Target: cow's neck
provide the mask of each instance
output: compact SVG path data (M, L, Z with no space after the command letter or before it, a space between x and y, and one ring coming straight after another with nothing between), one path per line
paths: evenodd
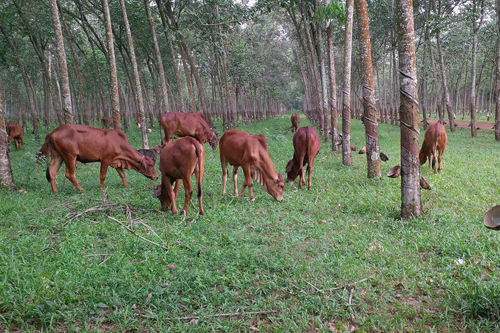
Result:
M133 169L138 170L140 169L140 165L142 161L145 157L146 156L139 153L139 152L130 146L128 149L124 149L121 154L116 157L115 159L123 161L130 166L126 169Z
M274 181L278 177L277 172L271 159L268 153L266 152L261 154L260 158L257 163L256 167L260 170L262 176L263 184L262 184L266 189L267 190L268 188Z

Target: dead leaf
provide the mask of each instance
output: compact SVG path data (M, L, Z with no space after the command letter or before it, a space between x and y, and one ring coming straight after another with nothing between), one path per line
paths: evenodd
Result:
M150 301L152 297L152 293L149 293L147 297L146 302L149 302Z
M132 305L132 309L136 309L137 307L135 303Z
M329 326L329 330L332 332L336 332L336 328L334 324L334 321L333 321L331 322L330 322Z
M415 306L419 304L418 300L415 299L411 297L406 300L407 305L411 306Z
M482 281L489 281L490 279L488 275L484 272L483 273L482 271L481 276Z
M177 267L173 264L166 266L167 269L172 270L176 268Z
M325 224L326 222L326 220L322 219L323 220L319 220L318 223L319 224Z
M401 299L402 297L402 295L401 294L397 294L396 293L395 298Z
M259 329L257 327L253 326L252 327L251 325L250 330L255 332L259 332Z

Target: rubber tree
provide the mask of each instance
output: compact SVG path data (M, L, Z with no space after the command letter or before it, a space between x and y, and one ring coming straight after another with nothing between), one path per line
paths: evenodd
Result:
M64 122L67 124L73 124L73 110L71 97L69 77L68 72L67 61L62 31L57 2L57 0L50 0L51 10L51 15L53 23L58 52L59 68L61 86L62 96L62 108L64 116Z
M10 163L8 148L8 137L6 129L5 113L3 99L2 95L2 91L0 91L0 187L5 188L12 190L15 190Z
M365 130L367 157L367 174L368 178L381 177L380 162L380 150L378 136L378 131L377 114L375 101L374 84L372 62L368 9L366 0L357 0L356 7L360 36L359 40L360 44L361 63L363 102L363 121Z
M350 119L351 115L350 104L351 96L350 98L351 82L351 66L352 44L353 13L353 0L346 0L346 9L345 32L344 61L344 73L343 77L344 81L343 88L342 113L342 131L343 135L342 148L342 161L345 166L352 166L352 153L350 145Z
M141 126L142 137L143 149L149 149L147 133L146 121L145 116L143 96L142 89L136 55L129 23L125 2L124 0L120 0L125 27L129 48L130 56L132 64L134 77L135 91L137 95L136 98L138 105L138 109L139 123Z
M404 218L421 216L422 210L422 206L420 194L420 183L419 140L420 133L419 128L419 116L416 63L413 10L413 0L397 0L398 23L397 25L399 40L398 47L399 57L400 89L400 107L399 111L400 117L401 147L401 216Z
M111 86L111 95L112 109L113 125L114 129L121 130L120 103L118 85L118 79L114 46L113 37L113 33L111 24L111 20L108 2L107 0L102 0L104 12L106 28L107 43L108 49L108 59L110 68Z
M497 27L497 48L496 53L497 51L496 64L496 100L495 121L495 127L494 125L495 133L495 139L500 142L500 0L496 0Z

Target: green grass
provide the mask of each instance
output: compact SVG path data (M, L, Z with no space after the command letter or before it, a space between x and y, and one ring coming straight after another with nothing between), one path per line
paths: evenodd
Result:
M421 192L425 215L419 219L404 222L398 219L400 207L400 179L366 179L366 155L354 154L352 168L343 167L340 156L332 156L326 142L317 158L311 191L287 185L283 202L278 203L259 186L255 185L257 200L252 201L221 195L222 185L218 153L207 146L204 192L205 216L199 217L191 205L186 220L158 211L161 203L151 197L156 183L133 171L126 172L131 189L124 188L116 172L110 168L106 181L110 210L92 211L68 222L74 214L103 204L103 194L99 189L99 164L78 165L77 178L86 191L81 195L65 177L62 168L57 178L59 194L53 195L45 178L45 165L36 163L35 153L42 146L28 134L26 149L10 153L16 185L28 193L23 195L0 190L0 328L8 330L119 331L249 331L253 326L262 331L346 330L354 326L366 331L453 330L500 331L500 273L499 234L482 227L482 216L489 207L500 203L499 153L492 131L479 131L479 137L472 139L467 129L458 129L456 133L449 133L449 142L444 157L444 171L434 176L427 165L421 169L433 190ZM240 128L249 132L266 134L270 153L278 170L282 173L293 152L288 115ZM169 252L142 241L108 218L105 213L122 221L128 220L124 205L129 205L134 229L155 240L136 220L142 220L163 236L164 218L167 225ZM381 148L391 159L382 165L384 174L399 161L399 127L379 125ZM210 317L197 320L170 320L177 317L274 310L271 314L234 317ZM363 146L364 134L360 121L352 120L352 138L358 149ZM140 132L135 128L126 134L134 146L140 147ZM157 131L150 135L150 142L159 142ZM87 256L93 254L113 254L109 258ZM177 205L183 205L182 191Z

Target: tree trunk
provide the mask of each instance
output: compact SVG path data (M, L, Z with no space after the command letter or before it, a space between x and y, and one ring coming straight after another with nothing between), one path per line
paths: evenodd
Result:
M327 77L324 59L323 54L323 50L322 43L323 45L322 36L322 31L321 27L318 27L317 35L318 41L317 40L318 50L317 54L318 58L318 62L320 66L321 82L321 94L322 98L321 103L322 103L323 121L321 125L323 129L324 140L328 142L329 130L329 125L330 117L328 105L328 91L327 87L328 85L327 81Z
M442 109L441 100L441 95L440 86L438 83L438 79L434 56L433 57L432 51L432 47L429 47L429 55L431 59L431 63L433 75L433 85L436 92L435 97L436 103L435 110L435 114L437 113L439 117L439 122L442 123L444 122ZM434 107L433 103L432 106Z
M57 0L50 0L51 6L51 13L55 34L57 45L59 62L59 66L62 94L62 107L64 115L64 120L66 124L73 124L73 108L72 104L67 63L61 26L57 4Z
M114 48L113 37L110 14L109 8L107 0L102 0L104 10L104 14L106 23L106 31L108 48L110 72L111 78L111 90L112 112L114 129L119 130L121 129L120 108L120 103L118 87L118 80Z
M446 70L444 60L444 54L442 48L440 35L440 31L437 29L436 36L437 44L440 67L443 87L445 103L446 109L448 114L450 130L453 132L455 131L455 117L453 113L448 85L447 80Z
M350 120L351 116L350 103L351 98L350 94L351 88L351 65L352 43L353 13L353 0L346 0L346 10L345 33L344 60L343 78L344 78L343 86L342 117L342 131L343 135L342 150L342 161L345 166L352 166L352 155L350 139Z
M327 30L328 58L329 64L329 77L330 95L329 108L331 121L332 147L332 151L335 155L339 153L339 147L338 143L339 141L337 117L337 97L335 65L335 58L333 42L332 29L332 22L329 23Z
M12 172L9 156L8 137L6 129L6 118L2 94L2 91L0 91L0 187L5 188L12 190L15 190L15 186L13 181Z
M473 11L472 15L473 17L472 46L471 75L470 110L470 115L471 119L470 123L471 127L471 137L477 137L476 114L476 109L477 105L476 96L476 64L477 48L478 38L479 24L476 17L477 11L477 0L473 0Z
M414 30L413 11L413 0L397 0L398 11L399 59L400 83L400 98L401 102L400 106L401 152L401 215L403 218L414 217L419 217L422 213L422 205L420 195L420 178L419 171L420 167L419 154L419 116L417 82Z
M365 128L367 154L367 162L368 170L367 174L368 178L377 177L381 177L380 164L380 150L378 136L378 131L377 114L375 104L374 84L373 75L371 51L371 45L369 27L369 20L367 4L366 0L358 0L356 4L360 34L360 46L363 88L363 109L364 107L363 121Z
M166 81L162 59L158 43L155 26L155 23L151 14L150 6L149 4L149 0L144 0L144 4L146 9L146 12L151 31L152 35L153 43L157 65L158 71L159 71L158 75L160 80L161 86L162 107L161 109L163 113L169 112L168 94Z
M132 37L130 28L126 9L124 0L120 0L121 5L122 9L122 13L124 20L126 33L129 46L130 56L132 64L133 69L135 89L136 93L136 97L138 104L138 112L139 122L141 126L142 137L143 149L149 149L146 123L143 98L142 87L140 80L139 71L136 58L135 50Z

